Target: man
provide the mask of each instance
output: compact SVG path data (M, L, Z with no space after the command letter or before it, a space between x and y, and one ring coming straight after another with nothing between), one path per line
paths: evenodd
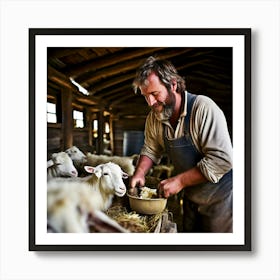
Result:
M145 176L152 166L159 163L163 152L167 154L175 168L176 175L160 182L158 187L161 194L167 198L184 190L183 203L184 214L183 221L183 232L232 232L232 146L224 114L212 100L205 96L191 94L185 91L185 82L170 62L149 57L138 70L133 85L136 90L140 89L141 93L145 98L151 110L146 120L145 131L145 142L135 172L130 181L130 186L133 191L136 186L145 186Z

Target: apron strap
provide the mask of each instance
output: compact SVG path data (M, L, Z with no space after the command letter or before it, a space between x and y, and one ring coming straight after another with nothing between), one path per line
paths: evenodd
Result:
M196 100L197 96L197 95L192 94L188 92L187 93L187 114L185 118L185 134L190 134L189 126L190 122L190 118L193 105L195 100Z

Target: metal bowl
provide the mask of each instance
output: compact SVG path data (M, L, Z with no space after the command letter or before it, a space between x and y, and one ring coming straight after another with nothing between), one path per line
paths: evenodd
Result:
M129 202L131 209L141 214L146 214L151 215L161 213L165 208L167 203L167 199L165 198L146 198L148 199L141 198L131 195L127 193L127 195L129 198Z

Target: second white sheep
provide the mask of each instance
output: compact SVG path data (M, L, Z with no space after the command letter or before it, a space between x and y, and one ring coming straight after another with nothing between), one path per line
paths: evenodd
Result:
M122 171L118 165L113 163L108 163L104 164L101 164L95 167L87 166L84 168L93 175L82 178L68 179L58 178L48 181L47 190L47 209L48 225L56 231L54 232L89 232L88 218L94 215L94 211L105 211L111 206L114 195L121 197L125 195L126 191L126 187L123 180L129 176Z

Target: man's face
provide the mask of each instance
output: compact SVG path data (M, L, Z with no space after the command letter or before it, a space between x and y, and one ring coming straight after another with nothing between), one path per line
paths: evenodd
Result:
M158 77L158 76L153 73L148 77L146 85L140 86L140 89L142 94L145 98L149 106L157 113L161 113L165 110L168 114L172 114L173 108L175 104L175 97L173 92L172 91L168 91L166 87L161 83Z

